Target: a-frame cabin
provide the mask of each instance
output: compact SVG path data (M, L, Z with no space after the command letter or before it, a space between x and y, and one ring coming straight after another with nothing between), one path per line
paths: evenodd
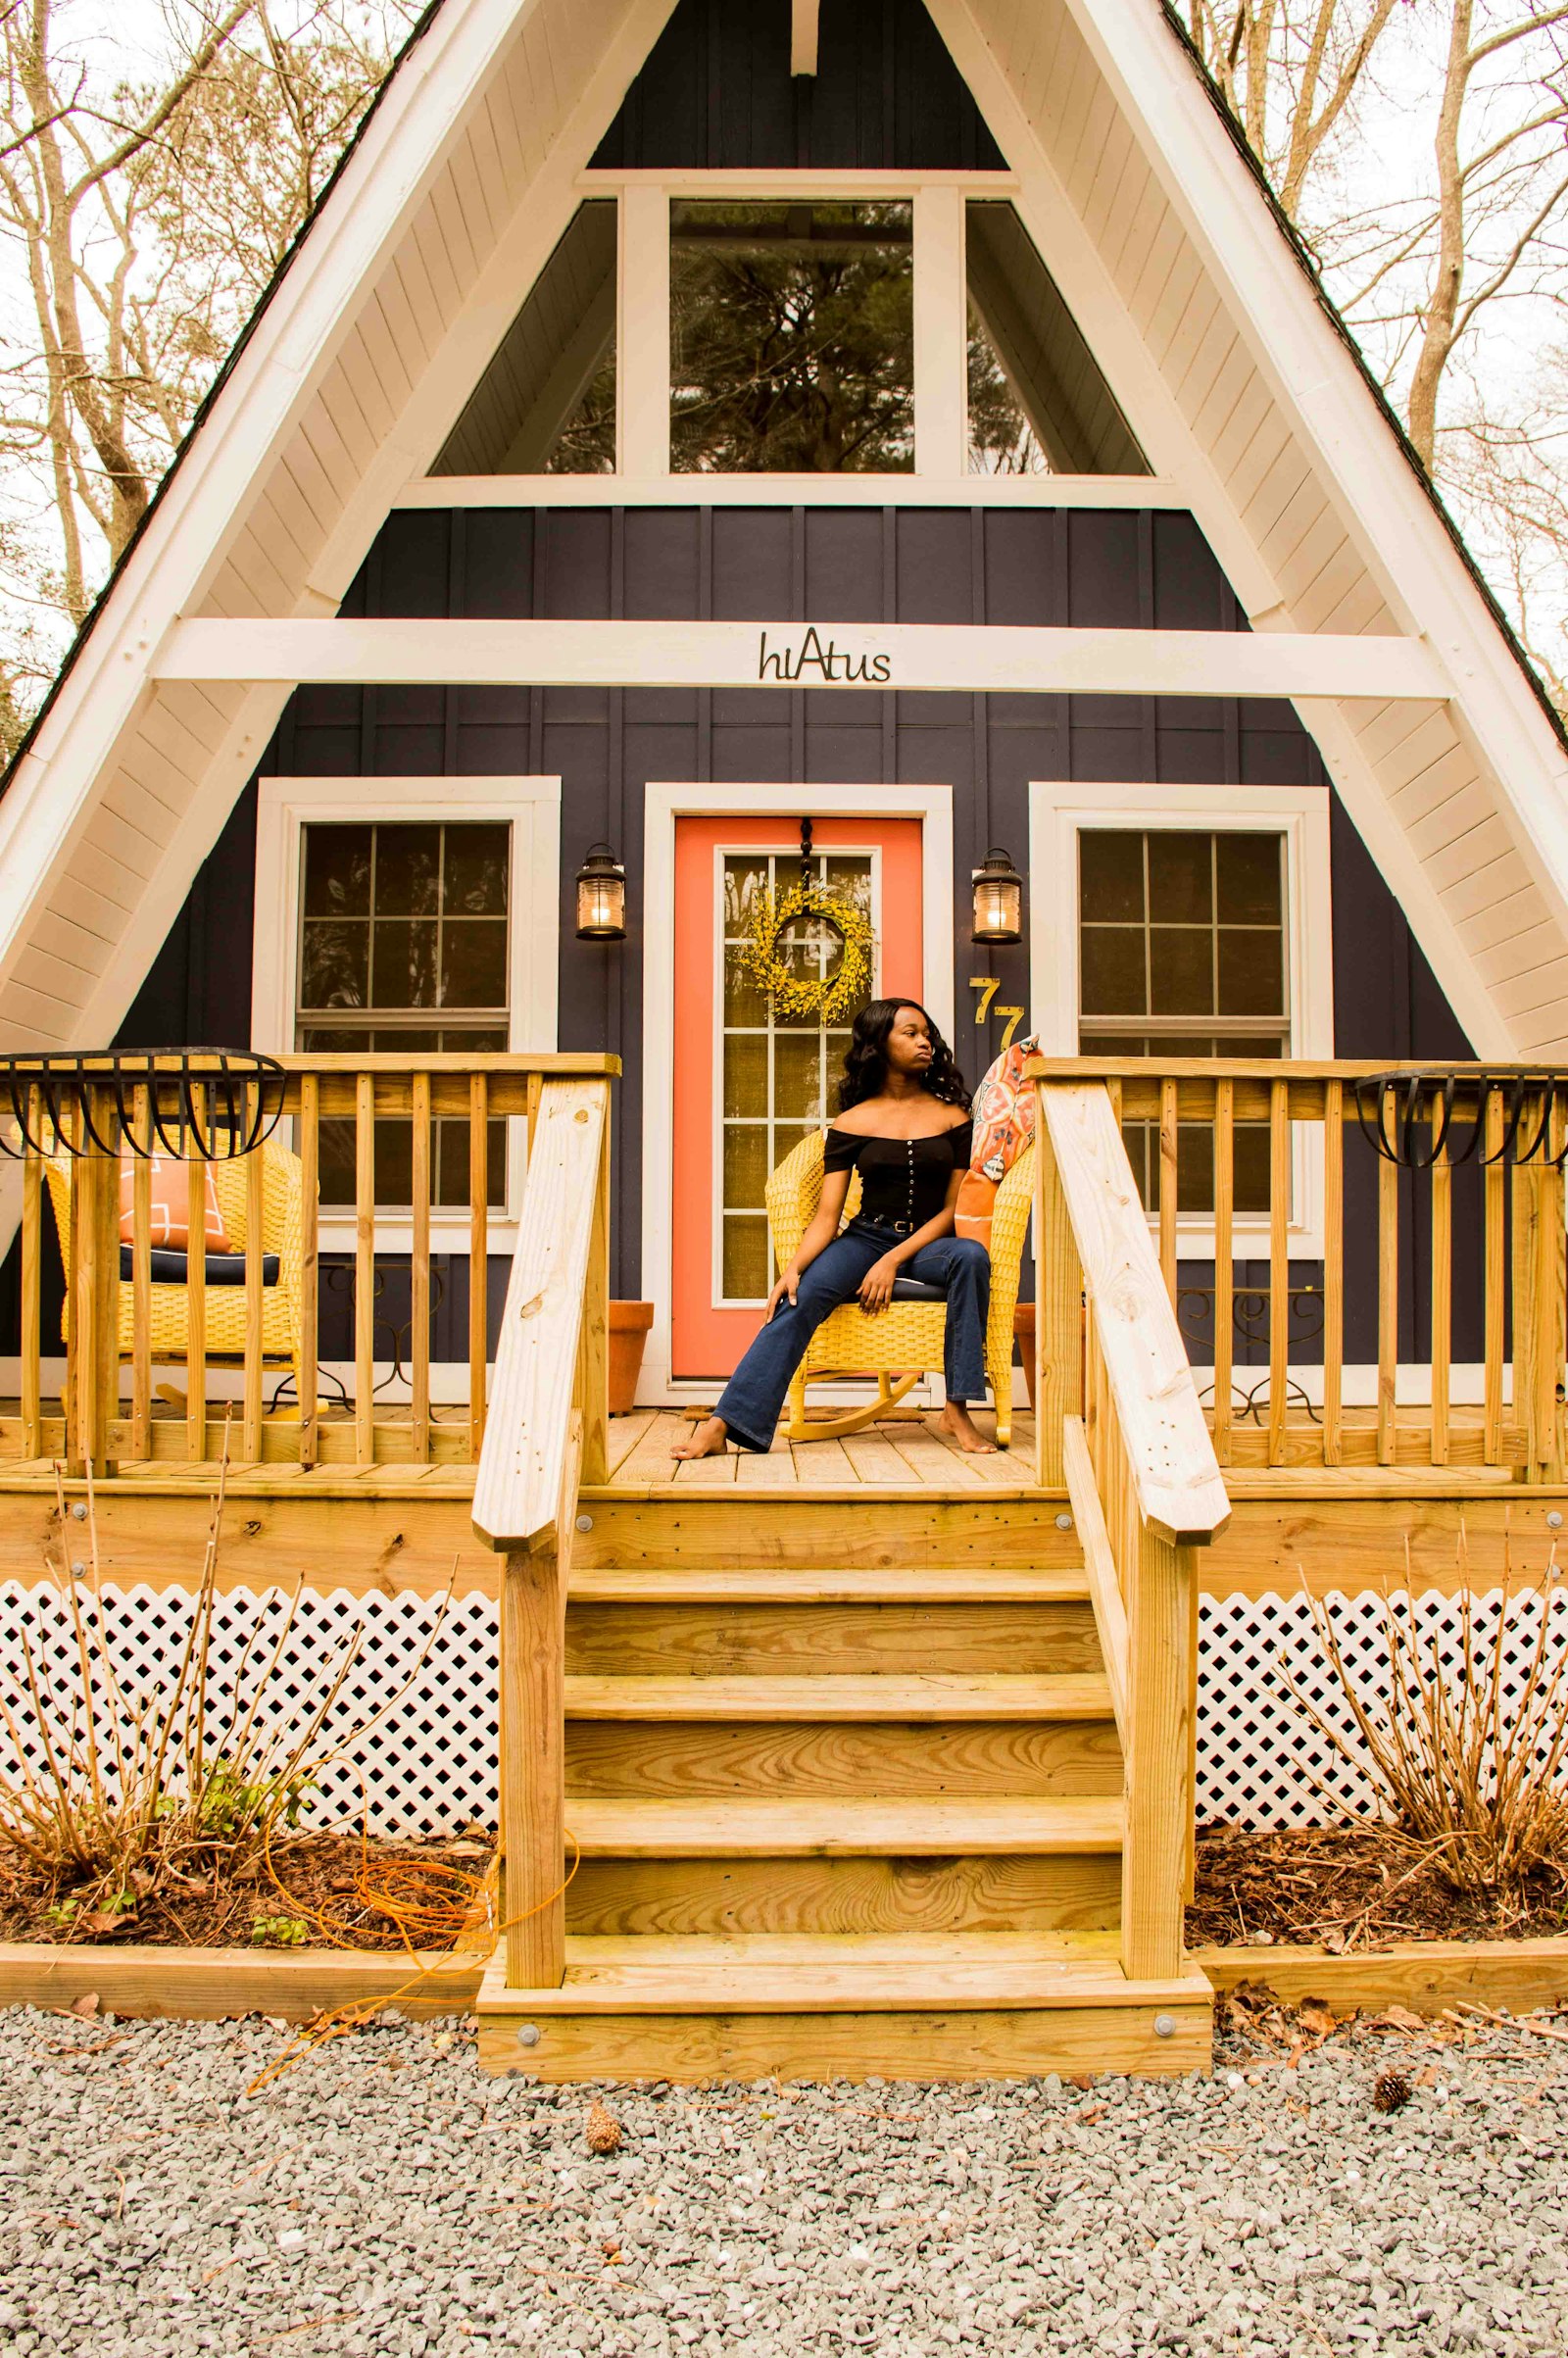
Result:
M1358 1573L1448 1580L1461 1517L1480 1573L1560 1520L1568 936L1568 758L1561 730L1169 13L1151 0L445 0L430 10L234 355L78 643L0 799L0 1048L27 1149L7 1171L6 1570L29 1578L58 1458L94 1473L105 1568L169 1581L227 1447L233 1579L429 1591L448 1569L500 1597L506 1934L481 2004L486 2059L551 2076L1185 2070L1207 2057L1210 1992L1183 1956L1200 1686L1237 1681L1199 1634L1198 1594L1259 1602ZM669 1435L734 1366L772 1276L768 1177L824 1121L848 1017L762 986L752 932L761 896L802 878L858 911L871 939L864 989L922 1001L974 1079L1021 1024L1039 1037L1031 1258L1019 1269L1038 1420L997 1359L1005 1454L962 1458L913 1412L868 1421L851 1355L816 1434L675 1473ZM158 1264L150 1162L158 1131L216 1147L222 1252ZM631 1415L606 1417L607 1326L622 1300L652 1319ZM1267 1802L1280 1723L1252 1692L1247 1792ZM806 929L789 954L798 980L831 980L836 937Z

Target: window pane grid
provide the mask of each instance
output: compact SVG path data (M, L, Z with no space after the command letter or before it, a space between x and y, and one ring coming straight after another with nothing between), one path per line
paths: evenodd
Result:
M509 1047L510 824L503 822L320 822L304 828L295 1046L301 1054L503 1054ZM373 1126L374 1192L378 1208L408 1211L412 1201L413 1123L378 1119ZM432 1122L432 1202L439 1208L468 1204L468 1123L456 1117ZM320 1196L323 1206L341 1210L356 1203L354 1123L329 1119L320 1125ZM487 1125L487 1203L505 1207L506 1125L500 1118Z
M755 852L727 854L723 858L720 1149L714 1187L720 1225L719 1281L723 1302L752 1304L764 1299L773 1279L765 1214L765 1185L770 1172L805 1136L822 1128L831 1079L851 1037L848 1018L830 1028L813 1017L783 1017L751 984L737 958L757 895L787 889L801 874L798 855ZM871 858L817 853L809 864L815 883L854 900L871 915ZM790 962L804 975L823 980L831 971L839 951L824 926L800 926Z
M1288 1054L1291 1035L1289 978L1285 948L1285 837L1276 831L1084 829L1079 836L1080 1055L1172 1060L1184 1057L1272 1058ZM1213 1132L1204 1124L1179 1126L1177 1178L1178 1213L1202 1215L1213 1212ZM1268 1126L1238 1122L1234 1132L1234 1203L1238 1214L1269 1211ZM1158 1123L1128 1121L1122 1135L1146 1210L1158 1204Z

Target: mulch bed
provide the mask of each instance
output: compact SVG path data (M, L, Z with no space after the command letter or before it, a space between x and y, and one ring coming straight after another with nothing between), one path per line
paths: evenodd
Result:
M1423 1856L1384 1827L1372 1826L1252 1831L1223 1825L1199 1828L1195 1901L1185 1913L1189 1945L1316 1943L1338 1953L1396 1941L1529 1938L1568 1933L1568 1879L1554 1875L1540 1876L1520 1899L1491 1902L1448 1886L1432 1856Z
M451 1868L479 1887L493 1846L480 1841L370 1842L367 1855L360 1839L321 1833L293 1838L272 1847L274 1882L266 1869L178 1888L167 1884L142 1897L134 1910L108 1916L75 1909L66 1918L48 1913L58 1897L16 1853L0 1848L0 1940L66 1943L88 1941L182 1946L255 1946L258 1950L339 1945L400 1953L407 1943L392 1914L368 1902L362 1882L373 1891L391 1867L401 1891L418 1891L434 1905L461 1902L462 1887L421 1869ZM420 1948L439 1949L455 1945L457 1925L443 1939L422 1922L413 1936ZM279 1927L287 1921L305 1928L292 1938Z

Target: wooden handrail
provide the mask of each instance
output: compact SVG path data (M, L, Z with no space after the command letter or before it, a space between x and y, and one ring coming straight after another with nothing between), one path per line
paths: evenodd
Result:
M506 1867L506 1980L510 1989L559 1988L564 1972L564 1603L579 1482L585 1470L603 1474L607 1251L608 1077L547 1077L538 1093L528 1172L475 1485L472 1527L482 1543L505 1552L500 1623L502 1848ZM585 1443L598 1456L584 1465Z
M1175 1316L1167 1273L1160 1267L1109 1091L1102 1080L1037 1080L1042 1147L1037 1226L1042 1301L1036 1332L1045 1336L1039 1371L1042 1477L1065 1482L1084 1554L1125 1763L1120 1962L1129 1981L1173 1976L1183 1969L1183 1900L1192 1888L1196 1804L1197 1591L1194 1549L1212 1541L1229 1519L1229 1501ZM1175 1127L1167 1093L1161 1127Z
M1085 1297L1092 1309L1116 1421L1125 1447L1140 1515L1153 1532L1174 1546L1206 1545L1226 1527L1231 1507L1109 1097L1102 1084L1048 1082L1040 1091L1059 1183L1077 1249Z
M523 1202L495 1364L491 1400L475 1485L472 1514L475 1536L501 1552L553 1547L570 1424L608 1117L607 1079L547 1079L540 1094Z

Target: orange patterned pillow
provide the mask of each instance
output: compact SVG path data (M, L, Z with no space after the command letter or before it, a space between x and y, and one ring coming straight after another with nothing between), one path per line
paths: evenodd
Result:
M152 1247L189 1251L188 1197L188 1162L165 1154L151 1154L151 1216L150 1239ZM206 1253L228 1253L235 1250L224 1229L211 1165L204 1168L205 1194L204 1237ZM127 1156L122 1160L120 1184L120 1239L122 1244L133 1244L133 1160Z

